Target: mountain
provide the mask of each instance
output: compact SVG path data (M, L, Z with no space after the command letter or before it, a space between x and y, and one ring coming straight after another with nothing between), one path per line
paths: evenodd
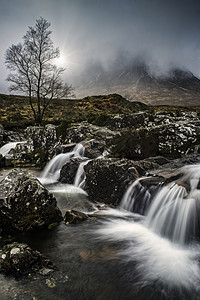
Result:
M189 70L175 69L171 70L166 76L156 76L151 73L146 65L141 63L134 63L125 66L123 65L117 65L109 70L105 70L99 65L94 66L89 69L82 75L82 79L76 84L76 94L78 99L90 95L100 95L113 93L117 93L132 101L140 101L146 104L157 105L193 106L200 106L200 79L196 78Z

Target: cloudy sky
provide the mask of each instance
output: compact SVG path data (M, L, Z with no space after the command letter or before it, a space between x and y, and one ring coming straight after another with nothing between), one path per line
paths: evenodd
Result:
M5 58L5 52L8 47L22 41L22 37L26 32L29 26L34 26L36 20L41 16L47 19L51 23L52 37L54 44L60 48L61 56L59 64L67 68L68 79L75 78L90 64L100 63L104 68L109 69L115 62L117 58L123 57L128 60L141 55L153 72L160 73L166 72L172 67L176 66L188 69L200 78L200 0L120 0L7 0L0 0L0 6L0 93L4 93L8 92L8 84L5 80L8 74L4 64Z

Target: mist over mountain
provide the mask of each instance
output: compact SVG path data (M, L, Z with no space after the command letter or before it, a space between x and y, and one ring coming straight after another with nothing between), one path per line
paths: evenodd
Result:
M132 101L140 101L148 104L161 105L171 104L181 106L198 106L200 102L200 79L194 76L192 72L184 68L177 66L172 66L164 70L154 68L153 69L149 63L138 57L131 60L125 59L122 57L118 57L113 64L106 68L99 62L91 64L77 77L74 83L77 98L81 98L90 95L108 94L113 93L118 93Z

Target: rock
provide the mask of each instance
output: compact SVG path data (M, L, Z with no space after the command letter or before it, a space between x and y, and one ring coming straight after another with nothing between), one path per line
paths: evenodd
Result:
M75 176L79 166L82 161L83 163L83 159L82 159L78 157L74 157L76 158L71 158L62 168L60 172L60 176L59 180L61 183L65 183L72 184L74 183Z
M68 143L77 143L81 142L85 140L89 140L93 139L102 141L102 140L106 142L107 141L111 140L117 133L116 131L109 130L109 129L105 127L101 127L90 124L86 122L81 122L83 123L76 124L73 126L67 129L67 130L66 134Z
M5 157L2 156L2 154L0 154L0 168L4 167L5 165Z
M39 126L31 126L25 129L23 140L26 142L17 144L17 146L11 151L9 153L5 158L6 162L6 166L38 166L43 167L46 163L51 155L52 150L54 146L58 143L56 132L56 126L49 124L43 127Z
M56 225L62 218L61 211L58 209L56 200L54 196L48 192L46 188L42 186L38 180L26 171L20 170L15 169L8 174L0 183L0 228L4 231L2 232L11 233L15 231L27 231L47 227L51 224L55 223Z
M200 141L200 122L197 118L193 120L188 119L188 121L182 120L175 122L176 117L172 123L165 121L161 122L161 124L150 122L145 126L137 130L131 129L122 130L120 134L114 137L111 143L111 152L115 157L132 159L137 160L155 156L161 156L172 159L175 158L179 158L183 155L195 149L196 145L199 145Z
M85 167L86 178L85 185L85 190L87 191L90 202L102 202L108 204L116 205L119 204L127 187L129 183L134 181L139 177L139 173L135 167L134 162L129 161L125 159L101 158L103 159L96 159L89 162Z
M4 140L4 144L7 143L11 142L24 141L25 139L25 133L24 129L17 129L19 130L13 131L7 130L9 131L4 130L4 134L3 136Z
M39 126L31 126L26 128L25 133L26 137L29 144L32 144L34 150L35 149L50 149L56 143L58 139L57 140L56 130L56 126L51 124L48 124L43 127Z
M154 163L160 165L162 165L166 164L170 162L169 159L166 158L162 156L157 156L153 157L150 157L146 158L146 161Z
M51 261L41 254L40 252L32 250L27 244L14 242L10 244L5 245L1 251L0 249L0 272L9 275L13 275L17 277L20 277L34 272L38 272L42 275L47 275L53 272L56 268Z
M114 116L110 116L109 121L107 119L107 126L111 127L109 128L114 128L118 130L120 129L127 128L138 128L144 125L145 121L146 117L147 119L148 113L146 112L137 112L139 113L127 114L122 114Z
M57 155L61 153L67 153L72 151L76 145L76 143L71 143L69 144L59 144L54 147L53 151L53 155Z
M0 147L3 146L4 134L4 128L2 124L0 124Z
M82 141L82 145L84 146L85 150L85 156L90 159L93 159L98 157L102 155L106 147L106 144L104 140L101 141L93 139L89 141Z
M83 221L90 219L90 218L87 214L74 210L69 210L65 213L64 220L66 224L78 224L82 222Z

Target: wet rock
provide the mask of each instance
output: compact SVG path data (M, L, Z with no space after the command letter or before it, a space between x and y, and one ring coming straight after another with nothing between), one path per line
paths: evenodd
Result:
M44 256L39 252L31 249L27 244L15 242L10 244L5 245L1 251L0 249L0 272L8 275L10 274L19 277L35 272L39 272L42 276L52 273L56 268L51 261Z
M88 195L90 201L103 202L103 203L117 205L121 200L125 190L130 182L132 182L140 176L133 162L123 159L101 158L103 159L96 159L89 162L85 167L86 178L85 185L85 190L87 191Z
M52 224L56 224L63 218L59 209L58 209L56 200L54 196L48 192L46 188L42 186L38 180L26 171L20 170L15 169L8 174L0 183L0 228L4 231L2 232L11 233L15 231L25 231L34 230L50 226Z
M1 153L0 156L0 168L4 167L5 165L5 159L2 155Z
M165 178L161 176L155 176L157 175L153 176L147 177L143 179L140 181L141 185L142 185L148 189L152 188L153 186L155 187L164 183L165 179Z
M64 218L64 222L67 224L78 224L82 222L83 221L90 219L90 217L86 214L82 212L74 210L69 210L65 213Z
M55 146L53 151L53 155L57 155L61 153L67 153L72 151L76 145L76 143L71 143L69 144L59 144Z
M85 156L90 159L93 159L98 157L102 155L103 154L106 147L106 144L104 140L97 140L93 139L89 141L82 141L82 145L84 146L85 150Z
M56 126L49 124L43 127L41 126L31 126L26 128L23 135L23 139L21 136L21 141L25 141L24 143L20 143L11 151L9 153L5 158L6 162L6 166L35 166L35 165L43 167L46 163L51 155L52 150L58 141L56 133ZM15 141L20 140L16 137Z
M82 161L83 163L83 159L82 159L78 157L74 157L76 158L71 158L62 168L60 172L60 176L59 180L61 183L65 183L72 184L74 183L75 176L79 166Z

